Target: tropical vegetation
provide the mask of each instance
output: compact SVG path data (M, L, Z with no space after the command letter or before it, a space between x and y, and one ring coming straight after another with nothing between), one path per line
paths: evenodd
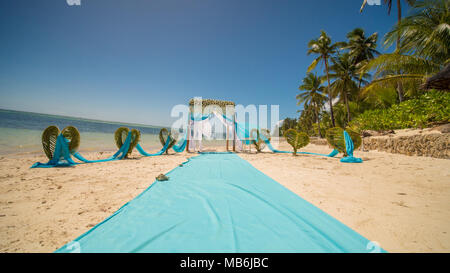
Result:
M430 0L414 1L405 1L411 8L410 14L402 19L400 1L397 1L398 21L380 42L378 33L366 33L362 28L356 28L348 32L346 41L332 41L331 36L322 30L318 38L309 41L307 54L313 54L315 58L308 68L299 88L300 92L296 95L297 103L302 106L298 119L286 119L282 127L284 133L293 128L314 136L325 137L324 132L333 127L351 128L358 132L365 130L385 130L409 128L421 128L450 121L450 96L448 90L425 90L423 86L426 80L450 64L450 0ZM395 1L383 0L390 13ZM378 49L378 43L382 45L384 50ZM362 11L367 1L363 1ZM392 52L386 52L392 48Z
M417 128L423 128L444 123L450 122L450 92L444 92L430 91L416 98L405 101L386 109L375 109L366 111L350 122L350 128L357 128L360 130L387 130L394 129Z

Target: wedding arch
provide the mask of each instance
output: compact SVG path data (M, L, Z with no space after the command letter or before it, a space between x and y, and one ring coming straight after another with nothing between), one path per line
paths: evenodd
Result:
M225 130L226 150L230 151L230 142L232 146L231 151L238 151L242 150L242 141L236 135L236 122L235 103L231 101L208 99L200 99L194 98L189 101L189 116L187 140L187 146L186 148L188 152L202 151L202 143L203 137L209 138L212 132L211 119L215 117L224 125Z

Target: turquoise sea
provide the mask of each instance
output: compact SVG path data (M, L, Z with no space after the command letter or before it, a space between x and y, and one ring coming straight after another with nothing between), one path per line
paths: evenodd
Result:
M114 142L114 133L117 128L124 126L140 130L141 134L141 144L147 149L157 149L161 147L158 137L158 133L162 127L137 124L131 124L116 122L112 122L93 120L71 117L35 113L7 110L0 110L0 154L23 153L29 153L42 152L41 135L44 129L51 125L55 125L62 129L67 126L75 126L79 131L81 135L80 151L114 151L117 149Z
M140 130L141 134L141 139L140 143L147 152L155 152L162 148L158 136L159 132L162 127L158 126L94 120L72 117L35 113L0 109L0 154L27 153L34 153L43 152L42 148L41 139L42 132L50 125L57 125L61 131L66 126L75 126L79 131L81 136L80 151L116 151L117 149L114 140L114 133L116 129L123 126ZM225 140L203 140L204 148L221 146L225 147Z

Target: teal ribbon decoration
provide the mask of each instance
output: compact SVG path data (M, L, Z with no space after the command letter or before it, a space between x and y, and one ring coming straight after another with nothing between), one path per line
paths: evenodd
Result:
M345 142L347 157L345 157L341 158L340 162L347 163L361 163L364 161L360 158L357 158L353 156L354 146L354 144L349 134L344 130L343 135L344 133L344 138Z

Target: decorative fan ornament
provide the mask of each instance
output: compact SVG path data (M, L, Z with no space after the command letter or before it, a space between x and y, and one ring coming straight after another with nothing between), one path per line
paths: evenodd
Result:
M159 138L160 142L163 146L163 148L168 140L170 141L170 142L165 152L167 155L169 150L169 149L173 147L175 145L176 141L172 136L170 132L165 128L162 128L159 133Z
M119 149L123 146L125 140L128 135L129 131L129 128L125 127L119 127L115 132L114 136L116 145Z
M60 133L68 140L69 150L72 154L76 152L79 147L80 143L80 134L76 127L72 126L68 126L64 128L61 133L58 127L53 125L46 128L42 135L42 143L44 152L50 160L53 158L56 145L57 138Z
M334 148L340 152L344 154L344 156L347 156L344 134L343 135L344 129L343 129L339 127L335 127L328 129L326 132L326 138L329 144ZM346 129L346 130L353 142L354 148L355 151L361 144L362 140L360 134L348 129Z
M127 153L127 155L131 154L132 150L136 147L140 140L141 136L141 135L140 131L136 129L132 129L131 132L131 141L129 149Z
M80 143L80 134L76 127L72 126L68 126L62 130L61 134L68 140L69 140L69 150L72 154L76 152L79 147Z
M53 157L53 154L56 146L56 142L57 138L60 133L59 127L55 126L49 126L43 131L42 138L42 143L44 152L50 161Z
M120 149L123 145L130 131L129 128L125 127L121 127L116 130L114 137L115 137L115 142L118 148ZM139 130L133 129L131 131L131 140L129 148L125 157L126 159L131 154L133 149L136 147L140 140L141 135Z
M298 131L294 129L290 129L285 132L284 136L285 136L287 142L292 146L294 151L292 155L297 155L297 150L308 145L310 140L308 135L306 133Z

